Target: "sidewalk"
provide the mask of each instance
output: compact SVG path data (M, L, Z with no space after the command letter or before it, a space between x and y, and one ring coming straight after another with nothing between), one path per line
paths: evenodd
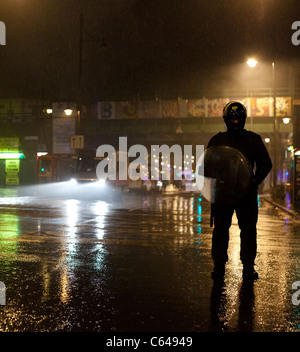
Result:
M274 200L271 195L272 194L263 194L259 195L260 199L267 202L271 204L275 207L285 212L294 217L299 217L300 219L300 204L293 204L291 200L290 194L287 192L284 200Z

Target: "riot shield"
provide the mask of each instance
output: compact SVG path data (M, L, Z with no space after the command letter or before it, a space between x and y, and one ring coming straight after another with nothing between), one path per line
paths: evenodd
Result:
M215 204L231 204L236 202L243 198L248 190L253 178L253 171L250 163L243 153L234 148L226 146L212 146L204 151L204 157L202 162L204 162L204 184L201 192L206 199Z

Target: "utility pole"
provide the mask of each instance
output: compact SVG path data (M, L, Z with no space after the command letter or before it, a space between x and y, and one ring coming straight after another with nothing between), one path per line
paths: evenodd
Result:
M78 99L76 128L76 133L80 135L80 122L82 103L82 88L81 84L82 76L82 54L83 34L83 14L81 14L80 17L80 24L79 43L79 59L78 78Z

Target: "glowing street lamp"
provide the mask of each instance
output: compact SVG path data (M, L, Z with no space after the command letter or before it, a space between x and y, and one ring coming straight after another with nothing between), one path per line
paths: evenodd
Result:
M248 66L252 68L253 68L257 65L258 61L256 59L252 58L250 58L247 62Z
M66 108L64 111L65 115L67 116L71 116L73 111L71 108Z

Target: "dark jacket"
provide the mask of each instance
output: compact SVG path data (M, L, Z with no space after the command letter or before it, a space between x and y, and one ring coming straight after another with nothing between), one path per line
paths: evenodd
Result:
M211 138L209 142L207 147L216 146L220 145L232 147L237 149L245 155L248 159L254 171L254 183L258 186L265 178L268 174L272 168L272 163L267 150L260 136L253 132L243 129L239 134L235 134L228 132L221 132Z

